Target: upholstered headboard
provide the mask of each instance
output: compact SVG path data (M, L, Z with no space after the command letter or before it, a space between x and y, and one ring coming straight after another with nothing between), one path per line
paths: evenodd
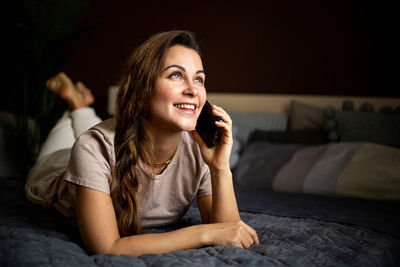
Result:
M368 97L346 96L330 96L308 95L291 95L269 94L248 94L226 93L208 93L208 99L210 102L220 106L227 110L246 112L275 112L288 114L291 101L295 100L318 107L324 108L322 107L331 106L337 109L341 109L343 102L349 100L353 102L356 109L358 109L361 104L366 103L372 104L376 110L377 110L384 106L390 106L395 107L400 106L400 98L388 98Z

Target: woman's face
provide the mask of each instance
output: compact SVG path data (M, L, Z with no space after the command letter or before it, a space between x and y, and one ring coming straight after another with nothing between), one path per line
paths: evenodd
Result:
M169 131L194 130L200 112L206 100L205 75L201 59L195 50L179 45L175 45L168 49L164 65L157 79L150 103L149 121L152 126L161 129Z

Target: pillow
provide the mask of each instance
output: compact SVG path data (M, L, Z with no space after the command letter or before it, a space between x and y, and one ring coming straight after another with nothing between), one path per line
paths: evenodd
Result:
M327 132L323 130L309 129L299 130L277 131L272 131L256 130L251 133L249 138L249 142L264 141L268 141L271 143L292 143L308 145L316 145L321 144L328 143L329 140Z
M245 188L261 188L278 191L310 193L331 196L341 196L371 199L395 199L400 200L400 149L373 143L359 142L349 142L333 143L315 146L310 146L291 144L273 144L264 141L251 143L244 151L234 172L234 180L236 185Z
M237 129L236 136L241 143L243 144L247 143L249 135L252 131L256 129L265 130L286 130L288 118L287 115L279 113L273 113L251 112L250 113L244 112L228 112L232 120L233 124Z
M238 132L238 127L234 125L232 127L232 131L233 139L234 139L231 153L230 160L230 166L231 170L233 170L239 160L240 157L241 143L237 138Z
M234 171L234 180L236 184L243 187L258 188L262 188L266 189L271 188L275 177L277 173L290 159L293 153L298 149L298 145L294 144L271 144L267 142L254 142L247 145Z
M287 121L288 119L287 115L278 113L268 113L254 112L250 113L242 112L238 112L228 111L229 114L232 120L233 124L232 128L233 136L234 141L230 161L230 166L233 171L240 157L241 150L243 146L247 143L249 135L256 128L260 129L269 130L285 130L287 125Z
M400 147L400 113L392 112L372 112L373 107L369 107L370 112L362 111L339 111L332 108L328 108L325 110L325 114L327 121L327 127L329 131L330 141L359 141L372 142L391 146Z
M289 129L293 130L314 129L324 129L325 125L325 121L324 110L320 108L310 105L295 100L291 102L289 117L290 119L290 125Z

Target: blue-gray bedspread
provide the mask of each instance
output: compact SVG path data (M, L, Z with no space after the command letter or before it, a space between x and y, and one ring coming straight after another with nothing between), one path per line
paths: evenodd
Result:
M290 196L286 194L280 202L280 194L275 193L269 194L257 206L252 203L263 196L252 194L252 198L243 192L237 192L242 220L257 230L261 244L245 249L227 246L211 246L198 249L177 251L159 255L145 255L140 257L108 255L88 256L84 249L77 226L73 219L66 219L53 210L45 210L41 207L30 203L26 200L23 190L23 180L14 178L0 178L2 193L0 197L0 266L220 266L231 265L254 266L400 266L400 240L390 225L377 222L382 213L369 215L368 212L356 212L355 217L366 216L365 220L374 222L370 224L356 224L357 220L351 220L351 209L363 209L352 202L352 206L345 211L345 215L340 215L338 222L334 220L334 214L329 215L327 210L321 210L321 216L318 215L317 204L313 205L312 213L302 206L301 197L289 201ZM188 211L182 221L174 225L148 230L152 232L161 232L200 223L200 218L197 208L193 206ZM302 207L296 213L295 206ZM326 209L327 205L321 204L322 209ZM266 207L269 201L271 207ZM288 215L284 212L287 207ZM368 202L361 202L365 206ZM361 217L357 221L363 221ZM336 203L333 197L332 202Z

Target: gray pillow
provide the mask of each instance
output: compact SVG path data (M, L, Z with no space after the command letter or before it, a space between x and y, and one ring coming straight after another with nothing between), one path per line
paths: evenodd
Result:
M233 140L234 139L231 155L230 160L230 168L233 169L237 164L240 158L240 156L241 144L239 140L237 140L238 130L238 126L237 128L234 124L232 127Z
M288 116L284 114L276 113L248 112L228 112L233 122L233 126L237 128L237 132L234 135L241 143L243 145L247 143L249 136L255 129L260 130L286 130L288 120Z
M372 142L396 147L400 147L400 113L391 112L393 113L370 112L360 111L339 111L331 108L326 108L327 125L328 125L330 141L357 141Z
M286 130L288 118L287 115L278 113L272 113L252 112L252 113L228 111L233 123L232 129L234 142L231 155L230 161L230 165L231 169L234 169L240 158L240 154L243 147L247 144L249 136L255 129L264 130Z
M237 185L247 188L256 188L271 189L275 178L278 172L290 159L299 147L297 144L271 144L264 141L254 142L247 145L237 165L237 167L234 171L234 180Z
M291 101L290 114L289 116L290 120L290 130L318 129L323 129L325 126L325 121L324 110L320 108L297 101Z

